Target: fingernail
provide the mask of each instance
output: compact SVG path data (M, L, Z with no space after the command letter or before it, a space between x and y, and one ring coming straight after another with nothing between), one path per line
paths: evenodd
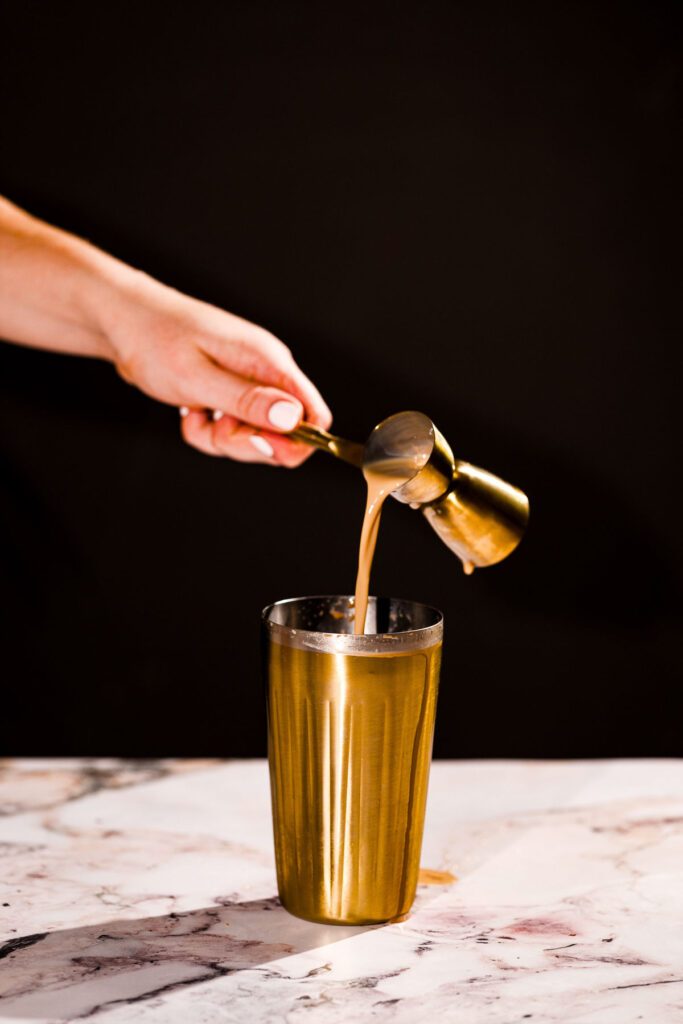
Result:
M189 414L189 408L184 406L183 406L179 408L179 412L180 416L184 418L185 417Z
M259 435L250 435L249 439L252 445L262 454L268 457L272 457L274 454L274 450L268 441Z
M224 416L224 412L219 410L215 410L214 412L213 410L212 417L213 421L217 422L218 421Z
M268 418L271 424L277 428L284 431L291 431L296 427L300 420L300 415L299 408L292 403L284 400L280 400L275 402L270 408L268 412Z

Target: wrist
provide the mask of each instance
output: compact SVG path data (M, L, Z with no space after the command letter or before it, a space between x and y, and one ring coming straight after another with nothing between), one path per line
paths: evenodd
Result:
M156 284L149 276L84 243L86 250L82 255L82 267L85 278L80 290L80 299L82 314L98 339L96 355L117 365L129 358L130 326L135 317L136 310L145 305L151 288Z

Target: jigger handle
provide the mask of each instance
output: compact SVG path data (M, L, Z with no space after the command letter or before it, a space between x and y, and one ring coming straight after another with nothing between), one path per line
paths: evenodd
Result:
M297 428L288 435L292 439L320 449L356 467L361 469L363 459L364 445L335 436L320 428L306 422L301 422Z

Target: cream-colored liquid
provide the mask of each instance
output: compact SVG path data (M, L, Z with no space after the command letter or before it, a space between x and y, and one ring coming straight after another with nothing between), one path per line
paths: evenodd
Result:
M360 542L358 568L355 591L355 611L354 630L355 634L364 634L367 611L370 573L375 549L380 518L383 504L386 497L405 483L421 468L424 459L414 457L392 457L362 469L367 485L367 497Z
M447 871L443 871L430 869L420 868L418 876L418 884L435 885L448 885L458 880L456 876Z

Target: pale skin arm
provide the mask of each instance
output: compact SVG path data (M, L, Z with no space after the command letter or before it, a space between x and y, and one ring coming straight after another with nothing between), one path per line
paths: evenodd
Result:
M117 260L84 241L36 219L0 197L0 337L28 346L109 360L123 378L153 398L179 408L184 440L205 453L247 461L296 467L312 450L282 436L304 418L326 429L331 423L331 413L316 388L298 367L286 346L268 331L209 304L188 297Z

